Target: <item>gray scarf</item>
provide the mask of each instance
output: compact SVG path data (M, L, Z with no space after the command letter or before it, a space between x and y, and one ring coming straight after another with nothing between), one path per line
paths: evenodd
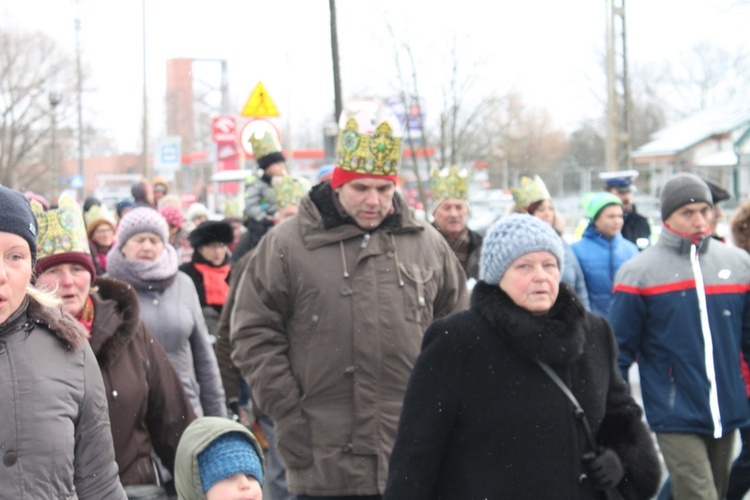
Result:
M126 259L118 246L113 247L107 255L107 276L124 281L140 291L147 290L163 291L173 283L178 271L178 260L175 248L171 245L167 244L160 256L152 261L131 259Z

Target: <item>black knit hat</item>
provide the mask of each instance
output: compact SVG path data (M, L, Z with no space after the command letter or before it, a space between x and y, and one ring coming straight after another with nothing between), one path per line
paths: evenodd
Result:
M222 221L204 221L191 232L189 236L190 245L195 249L213 242L220 242L228 245L234 241L234 231L232 227L228 222Z
M264 170L274 163L281 162L285 162L285 158L282 152L274 152L269 154L258 159L257 162L259 167Z
M0 232L12 233L22 237L26 240L30 247L33 267L36 260L37 238L38 228L37 221L33 213L28 199L21 192L0 186L0 224Z

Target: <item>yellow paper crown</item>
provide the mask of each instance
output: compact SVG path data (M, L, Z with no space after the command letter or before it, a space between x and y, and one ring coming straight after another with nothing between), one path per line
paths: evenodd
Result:
M102 222L106 222L112 225L113 229L115 226L115 222L114 217L110 210L106 206L98 205L93 205L88 211L83 214L86 230L90 229L95 224Z
M456 166L453 166L440 170L436 168L431 171L431 186L433 203L436 205L445 200L450 199L458 199L468 201L468 185L469 173L468 169L460 169Z
M395 175L399 172L402 138L397 137L392 125L386 120L379 123L373 132L361 131L357 117L351 116L346 121L345 127L341 130L338 147L338 166L343 170L358 173L380 175Z
M37 239L37 258L40 260L44 258L63 253L78 252L90 255L90 249L81 208L74 199L66 194L62 194L59 199L58 208L44 212L43 206L35 200L31 200L31 206L38 223L39 229Z
M284 175L286 176L274 178L273 185L277 210L280 210L286 207L299 205L302 199L311 188L310 182L304 178L296 178L289 175Z
M533 179L522 175L520 182L520 187L516 188L510 188L517 210L524 213L530 205L541 200L550 200L551 197L543 180L536 174Z
M259 120L251 123L251 127L253 128L253 132L248 138L253 151L253 154L256 160L277 152L282 152L282 147L276 131L270 123Z

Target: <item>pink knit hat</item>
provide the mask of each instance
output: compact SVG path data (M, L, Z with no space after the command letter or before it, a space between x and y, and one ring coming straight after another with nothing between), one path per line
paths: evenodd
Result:
M164 218L170 226L177 227L181 227L184 223L185 218L183 212L177 207L173 205L165 205L159 208L159 212Z

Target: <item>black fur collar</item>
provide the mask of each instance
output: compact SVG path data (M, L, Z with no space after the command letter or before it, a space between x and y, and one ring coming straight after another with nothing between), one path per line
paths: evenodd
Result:
M336 195L330 185L330 182L324 182L313 187L310 193L310 198L317 208L321 216L325 229L329 230L344 224L357 224L349 215L342 215L339 210L334 199ZM401 227L402 221L398 197L394 195L393 201L395 210L393 214L385 218L379 227L393 228L397 228Z
M516 305L499 286L480 281L473 289L471 300L471 307L480 313L509 344L520 355L529 359L543 361L554 364L572 362L584 352L585 332L588 327L585 310L576 296L564 283L560 283L560 291L556 302L547 314L538 316Z

